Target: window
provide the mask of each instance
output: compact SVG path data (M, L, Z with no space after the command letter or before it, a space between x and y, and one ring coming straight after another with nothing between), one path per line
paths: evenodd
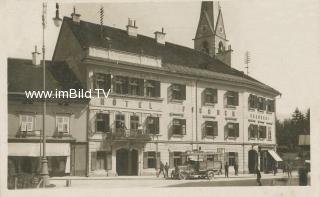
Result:
M259 126L259 138L265 139L266 137L266 126Z
M182 152L174 152L173 154L173 158L174 166L175 166L178 165L176 166L183 165L182 156Z
M133 130L138 130L139 124L140 124L139 121L139 116L133 115L134 116L130 116L130 129Z
M272 139L271 134L271 127L268 127L268 140L271 140Z
M254 108L252 109L257 108L258 99L259 98L255 95L250 94L249 97L248 101L249 107L250 108Z
M109 118L109 114L105 114L99 113L97 114L96 115L96 132L110 132L109 121L110 121Z
M95 75L94 73L94 78L93 89L102 89L106 91L107 93L111 87L111 75L109 74L96 73Z
M266 105L267 111L270 112L274 112L275 110L275 101L273 100L267 100Z
M142 79L130 78L129 81L129 94L132 95L143 96L144 94L144 80Z
M184 119L173 119L172 134L175 135L185 135L186 133L186 120Z
M207 161L213 161L211 162L215 161L219 161L219 154L208 154L207 157Z
M219 44L218 53L224 52L225 48L222 42L220 40Z
M238 153L236 152L231 152L227 153L228 155L228 160L229 166L234 166L234 164L238 162Z
M205 128L204 126L205 132L205 136L218 136L218 123L215 121L205 121Z
M150 80L146 80L145 89L146 87L146 96L149 97L160 97L160 82L158 81Z
M204 104L212 104L217 103L217 91L216 89L206 88L204 91L203 95L204 99Z
M225 95L226 102L227 106L238 106L238 92L231 91L227 91Z
M225 138L232 137L239 137L239 123L227 123L225 130Z
M30 115L21 115L20 118L20 131L32 131L34 127L34 116Z
M99 151L95 152L91 152L91 169L92 171L97 170L111 170L112 168L112 154L111 152L103 151Z
M159 117L148 117L146 121L146 129L147 133L152 134L159 134Z
M160 152L157 153L153 151L148 151L150 152L144 152L143 157L144 157L143 166L145 168L156 168L160 167ZM158 156L158 161L157 159Z
M116 124L116 128L117 130L126 129L125 122L125 116L122 114L118 114L117 113L115 122Z
M114 80L114 92L118 94L127 94L128 92L128 78L119 76L115 76L113 82Z
M56 119L56 127L58 132L69 133L69 116L57 116Z
M250 124L248 131L249 129L249 138L258 138L258 125L256 125Z
M265 110L266 108L266 102L265 98L261 97L258 97L258 109L261 110Z
M185 85L177 84L173 84L170 86L171 92L171 99L174 100L185 100L186 98L186 87Z

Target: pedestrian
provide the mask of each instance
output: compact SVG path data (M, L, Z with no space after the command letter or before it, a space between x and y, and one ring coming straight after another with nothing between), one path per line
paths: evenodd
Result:
M166 162L165 166L164 166L166 178L168 178L168 174L169 168L168 162Z
M226 161L224 168L225 166L225 177L229 178L228 177L229 166L227 162Z
M273 164L273 172L274 176L275 176L277 172L277 168L276 164Z
M258 170L258 166L256 169L257 181L258 185L261 186L262 186L261 179L261 174L259 168Z
M292 166L290 162L289 164L288 162L287 167L288 178L291 178L292 176Z
M235 172L235 176L238 176L238 166L237 162L235 162L234 167Z
M164 165L162 161L160 161L160 169L157 175L158 178L162 172L165 179Z

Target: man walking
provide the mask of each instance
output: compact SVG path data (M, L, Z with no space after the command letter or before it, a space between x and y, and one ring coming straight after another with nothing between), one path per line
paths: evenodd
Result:
M258 185L261 186L262 186L261 179L261 174L259 169L257 168L259 167L256 167L257 181Z
M235 176L238 176L238 166L237 162L235 162L234 167L235 172Z
M229 178L228 177L228 174L229 166L227 162L226 161L224 168L225 166L225 177Z
M156 177L159 177L161 173L162 172L165 179L164 165L162 161L160 161L160 169L158 173L158 176Z
M166 166L164 166L166 178L168 178L168 174L169 166L167 161L165 165Z

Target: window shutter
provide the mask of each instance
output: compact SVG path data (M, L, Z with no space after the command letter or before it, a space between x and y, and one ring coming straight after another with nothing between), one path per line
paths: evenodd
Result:
M143 155L143 168L146 169L148 168L148 152L144 152Z
M228 130L229 132L228 124L230 123L227 123L224 128L224 137L225 139L228 138Z
M207 136L206 129L206 121L201 125L202 137L203 138L205 138Z
M156 152L158 153L156 155L157 159L156 162L157 160L156 168L159 169L160 167L161 157L160 156L160 152Z
M109 74L107 75L105 75L105 90L107 94L107 90L108 92L111 87L111 75Z
M96 169L96 162L97 152L91 152L91 171L97 170Z
M202 105L205 105L206 101L206 93L207 89L204 89L201 94L201 101Z
M155 123L156 127L155 125L156 132L154 133L159 134L160 132L160 126L159 119L161 118L157 117L155 119Z
M161 95L161 85L160 81L155 81L154 85L155 83L155 95L156 97L160 97Z
M181 119L182 129L182 134L185 135L186 135L186 120L185 119Z
M182 100L186 100L186 85L181 85L182 96Z
M218 122L214 122L213 127L214 128L213 132L213 136L218 136Z
M238 106L239 104L239 93L238 92L234 92L235 100L235 106Z
M238 137L239 137L239 123L235 123L235 131L236 129L235 136Z
M107 163L106 161L107 165L107 168L105 169L110 170L112 170L112 152L108 152L107 155Z
M227 99L228 92L226 92L223 96L224 107L225 106L229 105L228 104Z
M168 87L167 91L168 101L171 101L172 100L172 96L173 92L172 91L173 85L172 84Z
M174 154L173 156L174 153L173 152L169 152L169 164L170 168L174 168Z
M144 80L143 79L139 79L139 85L138 83L139 89L139 94L140 96L144 96Z
M217 89L214 89L213 91L214 97L213 95L214 100L213 101L214 103L218 103L218 94Z

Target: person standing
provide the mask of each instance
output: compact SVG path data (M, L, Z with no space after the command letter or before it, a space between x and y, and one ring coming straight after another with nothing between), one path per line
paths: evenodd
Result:
M164 165L162 161L160 161L160 169L158 173L158 178L162 172L165 179Z
M258 166L256 169L257 181L258 185L261 186L262 186L261 179L261 174L259 168L258 170Z
M224 168L225 166L225 177L229 178L228 177L228 175L229 167L228 162L226 162Z
M168 174L169 168L168 162L166 162L165 166L164 166L166 178L168 178Z
M275 176L277 172L277 168L276 164L273 164L273 172L274 176Z
M238 167L239 167L237 163L238 162L235 162L234 167L235 172L235 176L238 176Z
M288 163L287 168L288 178L291 178L292 176L292 168L291 163Z

